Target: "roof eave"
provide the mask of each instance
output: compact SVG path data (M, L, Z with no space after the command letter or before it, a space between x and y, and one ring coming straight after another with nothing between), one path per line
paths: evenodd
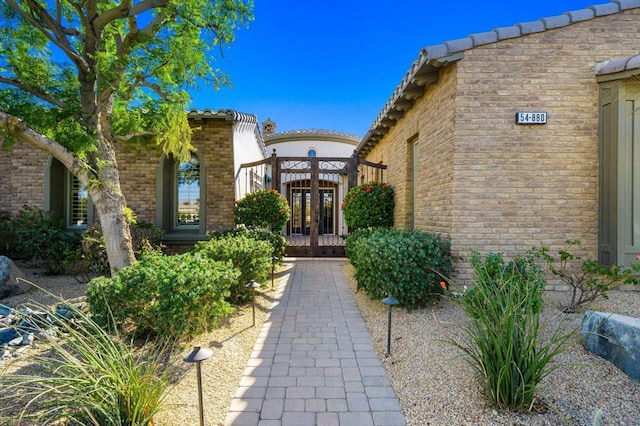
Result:
M419 57L395 91L378 116L371 127L356 148L356 152L360 155L366 155L384 136L412 105L414 101L422 97L429 86L436 83L439 77L439 70L448 64L464 59L464 52L459 52L449 55L432 57L430 49L423 49Z

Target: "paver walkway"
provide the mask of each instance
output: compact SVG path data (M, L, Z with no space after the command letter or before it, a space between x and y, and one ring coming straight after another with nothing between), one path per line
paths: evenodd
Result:
M372 347L371 339L341 268L345 259L287 259L291 264L286 279L281 279L270 314L264 324L226 418L226 425L293 425L297 426L316 425L342 425L355 426L378 425L405 425L405 419L398 400L385 374L385 370Z

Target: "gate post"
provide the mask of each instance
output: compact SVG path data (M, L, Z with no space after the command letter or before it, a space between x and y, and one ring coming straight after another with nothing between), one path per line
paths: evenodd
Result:
M356 187L358 183L358 157L355 150L349 160L347 169L348 179L348 186L347 191L352 188Z
M311 220L310 239L311 249L315 252L312 252L312 256L316 256L318 254L314 251L317 251L319 235L319 220L320 208L319 173L319 162L318 158L314 157L311 160L310 191L311 191L311 207L312 205Z
M280 184L281 180L280 173L280 169L278 163L276 152L276 150L274 147L271 157L271 162L272 178L271 189L280 192Z

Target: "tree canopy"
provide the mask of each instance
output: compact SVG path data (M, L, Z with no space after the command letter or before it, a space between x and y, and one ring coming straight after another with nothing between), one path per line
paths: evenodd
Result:
M114 145L130 141L154 142L181 161L191 156L190 131L186 114L190 97L189 92L204 83L218 87L229 82L227 76L213 65L220 48L234 40L235 31L252 19L253 0L3 0L0 4L0 129L5 135L5 147L18 139L44 150L59 160L88 188L104 226L104 218L127 204L120 192ZM116 205L101 204L108 197L117 199ZM117 268L126 264L127 260L115 262ZM127 239L126 231L121 237Z

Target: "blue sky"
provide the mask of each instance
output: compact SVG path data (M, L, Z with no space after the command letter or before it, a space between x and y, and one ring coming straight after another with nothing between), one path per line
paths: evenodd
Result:
M260 123L270 117L277 125L277 132L306 129L332 130L359 136L365 134L423 47L518 23L531 21L609 2L605 0L543 0L521 1L491 0L408 0L396 2L382 1L318 0L255 0L255 18L248 27L239 29L236 34L236 41L224 50L224 56L213 64L230 75L233 86L216 91L206 87L193 93L192 109L234 109L243 113L256 114Z

